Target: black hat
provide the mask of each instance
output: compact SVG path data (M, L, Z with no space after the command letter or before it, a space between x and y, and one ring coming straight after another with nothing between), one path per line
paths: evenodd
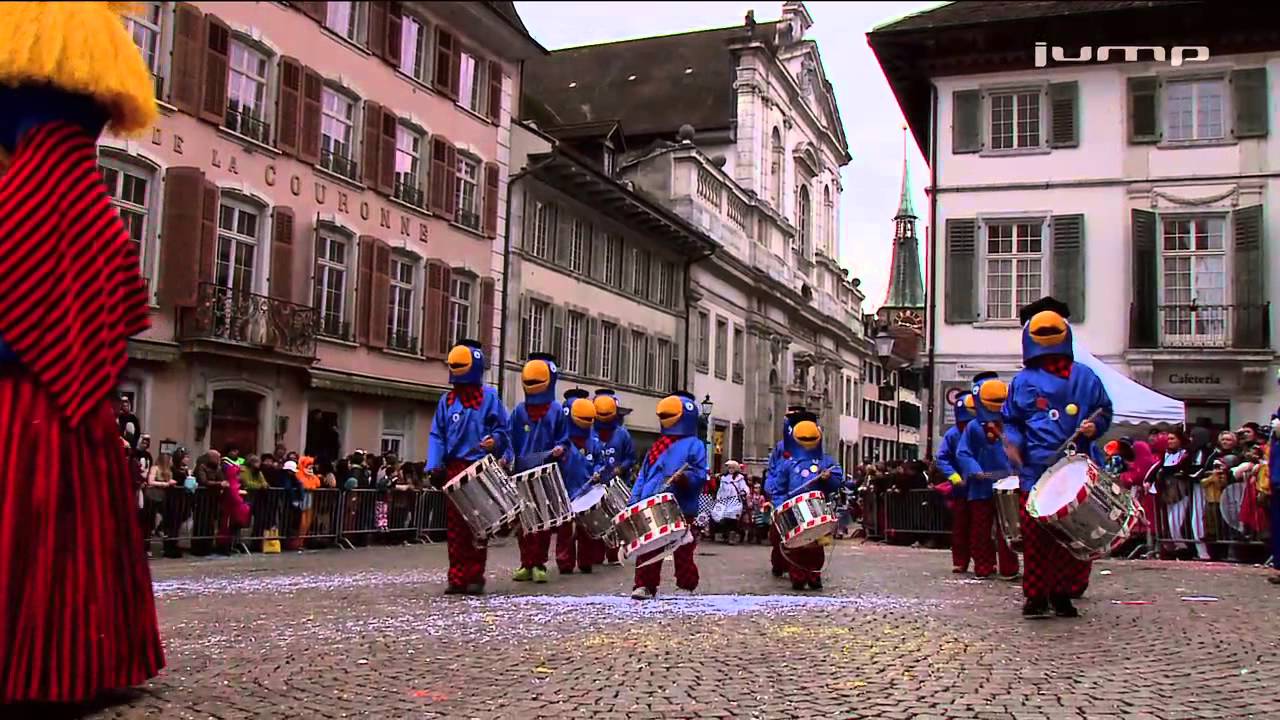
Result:
M462 345L474 349L479 350L483 350L483 345L479 341L468 339L462 339L457 342L457 345Z
M691 393L687 391L681 390L672 393L672 395L683 398L696 403L697 401L696 397Z
M531 352L528 356L527 360L543 360L554 364L558 362L554 354L545 352Z
M1020 323L1025 325L1033 317L1037 314L1043 311L1051 311L1056 313L1061 316L1066 320L1070 320L1070 311L1068 306L1064 303L1050 296L1045 296L1019 309L1019 317Z
M974 375L972 382L973 384L977 384L985 380L998 378L999 374L994 371L984 371Z
M617 396L614 390L606 388L601 388L596 390L595 391L595 396Z
M566 400L587 399L590 393L586 390L581 388L572 388L567 390L563 394L563 398Z
M815 413L805 410L801 410L794 413L790 416L793 421L793 425L806 421L817 423L819 418Z
M806 407L803 405L790 405L787 409L786 414L789 416L793 415L797 413L802 413L806 411Z

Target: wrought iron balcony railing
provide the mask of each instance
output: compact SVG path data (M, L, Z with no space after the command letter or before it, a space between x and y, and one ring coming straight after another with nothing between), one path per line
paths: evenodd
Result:
M228 103L224 124L227 129L238 134L264 144L269 144L271 139L270 134L270 125L234 103Z
M345 156L332 150L322 150L320 160L321 167L342 176L353 180L357 178L357 164L355 160Z
M457 211L456 219L458 223L464 226L475 230L479 230L481 225L481 219L478 213L459 208Z
M397 199L416 207L424 207L425 200L424 191L420 188L413 184L397 179L394 187L393 196Z
M248 347L268 349L283 354L310 359L315 357L318 314L313 308L278 299L208 283L201 283L195 306L180 308L178 334L182 340L212 340Z
M1141 349L1206 349L1247 350L1270 348L1270 331L1269 304L1253 305L1204 305L1193 303L1142 307L1137 304L1131 305L1130 320L1130 347Z

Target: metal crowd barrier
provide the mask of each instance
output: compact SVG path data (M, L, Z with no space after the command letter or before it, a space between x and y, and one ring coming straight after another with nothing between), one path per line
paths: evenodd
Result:
M884 515L885 509L883 498L883 494L867 488L861 492L861 502L862 508L861 523L868 540L882 540L884 536L885 519Z
M942 535L950 532L951 520L944 498L936 491L929 488L902 491L890 490L883 493L882 501L885 507L885 537L889 539L906 539L918 535Z
M1171 504L1160 491L1147 496L1147 511L1151 510L1145 540L1148 555L1165 559L1175 558L1240 562L1261 562L1269 558L1269 535L1277 529L1269 527L1269 497L1259 493L1252 480L1232 482L1218 489L1191 482L1186 495Z
M238 502L227 496L224 488L198 488L191 492L181 487L145 488L139 516L149 554L158 543L167 557L187 552L203 556L215 551L248 553L273 550L277 540L282 551L336 546L350 548L371 542L389 544L440 541L445 533L444 496L439 490L356 490L320 489L308 491L273 488L242 493Z

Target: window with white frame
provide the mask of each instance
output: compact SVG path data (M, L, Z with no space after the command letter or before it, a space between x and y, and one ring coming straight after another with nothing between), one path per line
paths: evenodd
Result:
M985 223L985 318L991 320L1012 320L1017 318L1017 309L1041 297L1043 284L1043 241L1044 225L1041 219L1024 221L992 222Z
M619 280L619 270L623 251L622 238L616 235L611 234L606 236L603 248L602 275L602 281L607 285L614 286Z
M710 317L708 312L700 309L697 314L696 339L697 346L696 355L696 363L701 370L705 372L709 365L710 359Z
M555 208L551 204L541 201L533 201L532 205L533 219L532 236L528 245L529 252L534 256L545 259L549 258L555 229Z
M744 381L745 336L742 326L734 325L732 329L733 334L732 341L732 378L734 382L740 383Z
M380 451L383 456L394 455L400 459L405 459L408 453L407 438L412 437L412 426L413 414L412 410L396 408L384 408L382 414L382 429L380 443Z
M633 268L632 289L635 295L641 298L648 298L650 291L650 265L651 257L649 251L639 248L633 248Z
M456 273L451 276L449 315L449 339L450 343L469 336L471 325L471 311L473 287L473 281L467 277Z
M771 137L769 182L769 192L772 203L775 208L780 210L782 205L782 183L784 167L784 150L780 130L776 127L772 129Z
M430 69L431 55L431 33L428 24L416 16L404 12L401 21L401 36L400 71L405 74L427 84L431 81Z
M267 55L242 41L232 38L229 44L229 71L227 96L228 104L224 125L232 131L262 143L270 142L270 127L266 120L268 105L267 93L270 62Z
M800 185L797 197L797 206L796 213L798 232L798 247L803 258L810 258L812 254L812 212L810 195L808 185Z
M425 203L425 195L421 179L423 171L422 153L424 146L424 134L402 124L396 127L395 176L393 197L416 207L422 207Z
M717 377L725 378L727 374L728 361L728 323L727 319L717 316L715 328L715 373Z
M1164 127L1163 139L1167 141L1187 141L1220 139L1226 136L1226 79L1219 77L1190 80L1170 81L1166 82L1163 93Z
M484 115L488 90L487 81L487 66L485 62L469 51L463 50L459 56L459 102L472 111Z
M585 317L580 313L575 312L568 312L565 328L565 356L562 360L565 372L578 373L583 370L581 364Z
M614 371L615 355L618 338L618 327L612 323L604 322L601 327L601 341L600 356L601 364L600 375L602 379L610 380L614 378Z
M459 154L457 158L456 209L456 219L462 225L475 230L479 230L481 223L481 197L479 189L479 175L480 163L475 159Z
M672 345L670 341L662 339L656 340L655 381L653 389L664 392L671 388L672 350Z
M1226 218L1222 216L1174 216L1161 219L1161 282L1162 326L1165 336L1200 336L1225 337L1227 317Z
M149 218L153 173L135 165L104 157L100 162L100 171L112 204L119 214L130 241L134 244L139 256L144 277L150 278L149 265L146 261L146 249L150 227Z
M161 2L146 2L140 4L141 13L125 17L126 26L139 49L148 69L155 79L156 97L162 97L161 75L163 56L162 50L164 11Z
M215 282L218 286L238 292L253 292L256 288L257 251L260 244L261 212L257 207L224 197L219 208L219 226L215 272Z
M547 303L532 299L529 303L528 329L526 337L528 345L525 349L525 354L538 351L544 351L548 349L546 339L547 317L550 308Z
M582 273L584 269L587 250L591 233L591 225L584 220L575 217L572 224L572 230L569 257L569 269L576 273Z
M349 40L358 44L363 44L364 36L364 28L368 3L362 2L340 1L331 1L326 3L326 13L325 26Z
M645 380L646 368L647 337L640 330L631 330L631 341L629 358L631 367L629 381L631 385L642 386Z
M355 100L333 88L327 86L322 89L322 128L321 166L339 175L352 179L357 178L354 147L355 127Z
M990 140L990 147L995 150L1005 150L1040 147L1042 135L1041 108L1041 89L1028 89L1026 90L993 92L989 94Z
M672 263L659 260L657 267L657 302L662 305L666 306L673 304L673 283L674 267Z
M320 334L331 338L346 339L350 337L347 315L348 265L350 258L350 239L330 229L322 229L317 233L315 255L316 260L315 283L313 290L313 306L320 315Z
M394 349L409 352L417 352L417 340L414 333L415 284L416 264L411 258L393 255L390 259L389 276L390 280L388 318L388 346Z

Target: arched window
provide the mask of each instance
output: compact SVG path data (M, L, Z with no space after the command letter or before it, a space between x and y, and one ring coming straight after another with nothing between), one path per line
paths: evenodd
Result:
M774 126L771 136L769 183L769 197L776 210L781 208L783 169L784 165L783 158L783 148L781 134L778 128Z
M834 200L830 184L823 187L823 224L822 241L828 255L834 258L837 241L837 233Z
M797 206L796 217L799 236L800 249L803 257L810 258L812 254L812 227L811 204L808 186L801 185L797 195Z

